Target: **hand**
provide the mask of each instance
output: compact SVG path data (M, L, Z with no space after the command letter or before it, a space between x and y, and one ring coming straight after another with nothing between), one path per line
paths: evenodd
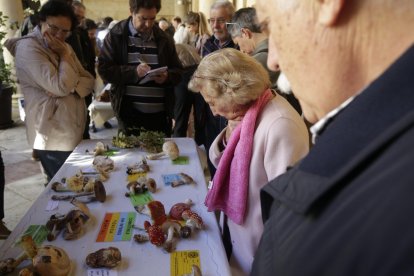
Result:
M168 72L163 72L159 74L152 77L152 81L153 80L158 84L163 84L168 78Z
M140 78L144 77L147 73L147 72L151 70L151 68L148 64L144 63L142 63L138 65L136 69L137 71L137 73Z
M47 43L48 47L60 57L65 57L63 56L69 55L69 51L65 42L51 35L46 31L45 33L44 31L44 37Z

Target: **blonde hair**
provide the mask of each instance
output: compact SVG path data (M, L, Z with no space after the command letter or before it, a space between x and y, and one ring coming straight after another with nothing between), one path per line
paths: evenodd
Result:
M190 11L187 16L186 21L187 24L189 25L193 25L198 24L198 31L197 31L200 36L206 35L211 36L211 33L209 29L209 24L208 26L207 21L205 15L201 12L192 12Z
M188 85L189 89L195 92L202 91L212 97L219 98L222 102L231 103L241 106L248 105L258 98L265 90L271 86L268 74L262 65L250 56L232 48L226 48L214 52L203 58Z

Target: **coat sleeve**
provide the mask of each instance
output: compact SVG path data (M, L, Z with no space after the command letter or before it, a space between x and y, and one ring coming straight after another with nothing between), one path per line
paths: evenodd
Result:
M223 129L223 130L214 140L210 147L209 153L209 157L212 164L217 168L224 151L221 151L220 148L219 144L221 144L223 140L223 136L225 135L227 127Z
M57 57L50 53L40 45L32 39L26 39L21 41L16 51L16 62L27 64L27 66L21 66L33 83L47 92L49 92L59 97L66 96L76 90L79 84L85 85L87 82L90 87L87 91L91 92L93 88L93 77L89 74L82 75L83 68L79 68L74 59L71 60L59 61ZM72 56L74 54L72 49L70 48L71 54ZM81 76L85 77L83 80ZM32 49L29 51L26 49Z
M123 50L122 35L117 34L110 32L106 35L98 60L98 72L103 80L106 82L118 84L136 84L140 79L136 69L137 65L128 65L122 60L122 56L126 49Z

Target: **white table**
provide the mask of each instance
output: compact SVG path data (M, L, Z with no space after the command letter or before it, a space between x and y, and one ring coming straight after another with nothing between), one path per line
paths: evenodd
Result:
M122 149L112 157L115 163L115 170L104 184L107 192L107 200L103 203L96 202L87 204L94 218L92 221L88 222L85 233L78 240L68 241L64 240L61 235L53 242L46 241L42 244L51 244L62 248L67 252L73 263L73 275L87 275L88 268L85 263L85 259L88 254L102 248L113 246L118 247L122 254L122 264L114 270L116 275L170 275L170 254L164 253L162 249L149 243L139 244L134 241L108 242L95 242L104 216L107 212L135 212L131 202L125 196L127 180L126 166L138 161L145 152L137 149L128 150ZM147 176L154 178L159 188L151 197L162 202L167 212L172 205L190 198L195 202L192 209L202 216L205 224L205 229L197 232L188 240L180 239L177 244L176 251L199 250L201 268L203 275L231 275L214 213L208 213L203 203L207 190L204 175L202 171L194 140L189 138L178 138L174 139L180 150L180 156L189 156L189 165L173 165L169 159L155 160L148 160L151 170ZM25 215L9 237L0 248L0 259L2 260L8 257L16 257L22 250L18 247L13 247L14 242L30 225L45 224L49 217L56 212L65 213L74 207L68 202L60 201L58 210L46 211L46 207L52 195L56 193L50 189L49 185ZM64 177L70 177L81 169L91 168L93 158L92 152L97 140L84 140L75 150L51 182L57 181ZM174 188L164 185L162 175L183 172L193 177L197 184L181 186ZM142 226L144 221L150 219L143 215L137 213L135 225ZM109 140L103 143L111 145ZM87 148L90 153L84 153ZM27 265L28 261L19 267ZM16 269L16 274L21 269Z

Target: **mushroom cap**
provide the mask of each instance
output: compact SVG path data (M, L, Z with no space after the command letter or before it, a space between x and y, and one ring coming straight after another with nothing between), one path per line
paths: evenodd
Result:
M165 213L165 209L163 204L159 201L152 201L148 203L147 206L150 212L150 215L155 225L160 225L166 221L167 219L167 217Z
M104 248L100 249L97 251L89 254L86 258L86 264L91 267L94 268L100 268L102 267L111 268L115 267L121 262L122 258L121 253L119 249L115 247L107 247L109 248Z
M177 145L174 141L165 141L162 148L163 150L163 152L167 154L171 160L174 160L178 158L179 156L179 149Z
M155 193L157 189L157 185L154 179L152 178L148 178L145 183L145 184L147 188L151 193Z
M94 182L94 188L95 198L100 202L105 202L106 198L106 191L104 186L102 182L98 180Z
M203 226L203 221L201 217L196 213L190 210L185 210L182 214L182 218L187 221L191 221L191 223L193 223L196 228L201 229Z
M60 276L68 275L71 269L71 262L68 256L64 250L58 247L51 245L46 245L39 248L37 254L33 259L33 266L36 272L37 272L41 275Z
M145 228L147 232L151 243L157 246L161 246L165 241L165 237L163 232L160 226L156 225L150 225L149 222L146 221L146 223L143 223L148 227L145 227Z
M182 213L186 210L190 210L190 208L188 204L184 203L177 203L173 205L170 210L169 215L171 219L180 220L182 219Z

